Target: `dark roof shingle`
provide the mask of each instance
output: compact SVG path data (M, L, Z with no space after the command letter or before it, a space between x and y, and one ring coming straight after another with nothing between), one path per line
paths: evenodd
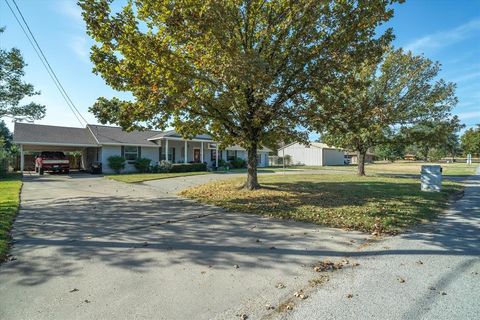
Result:
M71 144L72 145L90 145L94 146L98 144L93 136L87 128L63 127L59 126L43 125L15 122L14 129L13 142L18 143L46 143L53 144L57 143L63 145Z
M98 125L90 125L86 125L93 133L100 144L118 144L137 145L152 146L156 146L157 144L147 139L162 132L159 131L148 130L142 131L133 131L129 132L123 131L121 127L117 127Z

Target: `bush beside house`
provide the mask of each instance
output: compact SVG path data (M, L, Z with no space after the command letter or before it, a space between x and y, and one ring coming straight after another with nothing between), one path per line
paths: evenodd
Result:
M192 172L207 171L207 164L205 163L190 163L186 164L173 164L169 172L175 173L186 172Z
M116 173L118 174L119 173L125 168L125 163L126 161L124 157L118 156L111 156L106 160L108 160L108 164L111 169Z
M138 172L142 173L146 173L150 171L150 169L151 159L145 158L138 158L135 162L135 164L134 165Z

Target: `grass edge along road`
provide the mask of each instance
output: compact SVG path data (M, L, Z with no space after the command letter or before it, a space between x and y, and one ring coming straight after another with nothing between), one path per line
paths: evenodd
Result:
M106 175L105 177L113 180L128 183L140 183L146 181L162 179L199 175L209 174L211 172L202 171L197 172L192 172L170 173L146 173L118 174Z
M309 175L305 174L290 174L288 175L268 175L258 176L263 188L251 192L240 187L245 178L237 178L209 183L204 185L189 188L180 192L180 195L205 203L219 206L232 211L257 214L270 217L308 222L333 227L378 233L393 234L404 231L412 226L430 221L445 209L451 196L459 194L463 188L462 184L451 181L444 181L441 192L421 192L419 179L375 176L359 177L354 175L336 174Z
M13 223L18 212L22 182L20 175L8 175L5 177L0 177L0 262L4 261L7 257L11 239L10 233Z

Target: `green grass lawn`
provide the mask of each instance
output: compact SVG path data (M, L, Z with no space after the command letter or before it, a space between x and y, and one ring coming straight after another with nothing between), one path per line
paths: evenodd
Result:
M372 175L384 173L401 174L420 174L422 164L423 165L432 165L437 164L442 166L443 170L443 175L448 176L466 176L474 174L478 165L478 164L467 165L466 163L432 163L410 162L396 162L392 163L379 162L371 164L366 164L365 170L367 175ZM317 170L342 171L347 171L355 173L357 169L357 165L347 165L343 166L291 166L287 168L292 169Z
M194 172L172 173L138 173L128 174L106 175L107 178L122 182L131 183L136 183L153 180L171 178L188 176L208 174L210 172L206 172Z
M19 201L19 195L22 184L21 177L18 175L11 175L13 176L0 177L0 261L5 260L9 248L10 236L10 232L16 215L18 211Z
M463 190L460 184L444 180L442 192L438 193L420 192L420 183L418 179L374 176L366 177L358 177L354 175L336 174L313 175L299 174L269 175L258 176L263 189L251 191L240 188L245 178L238 178L212 183L182 191L181 195L206 203L215 205L235 211L258 214L271 217L310 222L328 226L371 232L376 231L380 233L398 233L411 226L429 221L444 209L450 196Z

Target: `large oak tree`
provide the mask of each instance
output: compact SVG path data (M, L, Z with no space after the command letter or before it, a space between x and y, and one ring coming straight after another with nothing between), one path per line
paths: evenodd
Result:
M393 15L390 5L396 0L339 0L335 1L247 0L133 0L123 7L115 10L109 0L80 0L89 35L98 43L92 47L91 59L94 64L94 72L100 74L113 89L132 93L133 97L130 101L100 98L91 110L102 123L115 123L127 130L146 128L164 128L171 123L185 138L208 131L222 145L239 144L248 151L248 174L245 186L249 189L258 188L257 173L257 150L261 145L282 140L286 137L305 138L299 127L306 110L313 105L312 92L319 90L346 69L378 51L391 37L390 30L379 36L375 34L378 26Z
M0 119L6 117L18 120L26 120L31 121L40 119L45 116L45 106L32 102L23 104L24 99L40 94L40 92L36 91L32 84L24 82L22 78L24 77L26 64L19 50L15 48L9 49L0 48ZM0 38L5 29L6 28L0 28Z
M382 56L370 56L367 60L337 77L337 84L324 88L317 93L318 107L311 110L310 123L313 128L323 132L322 137L325 143L356 151L358 155L358 175L365 176L365 155L369 149L387 142L390 137L406 129L420 124L433 123L456 123L456 118L451 118L450 112L457 102L455 95L455 85L437 77L441 66L422 56L416 56L409 52L405 53L402 49L387 48Z

